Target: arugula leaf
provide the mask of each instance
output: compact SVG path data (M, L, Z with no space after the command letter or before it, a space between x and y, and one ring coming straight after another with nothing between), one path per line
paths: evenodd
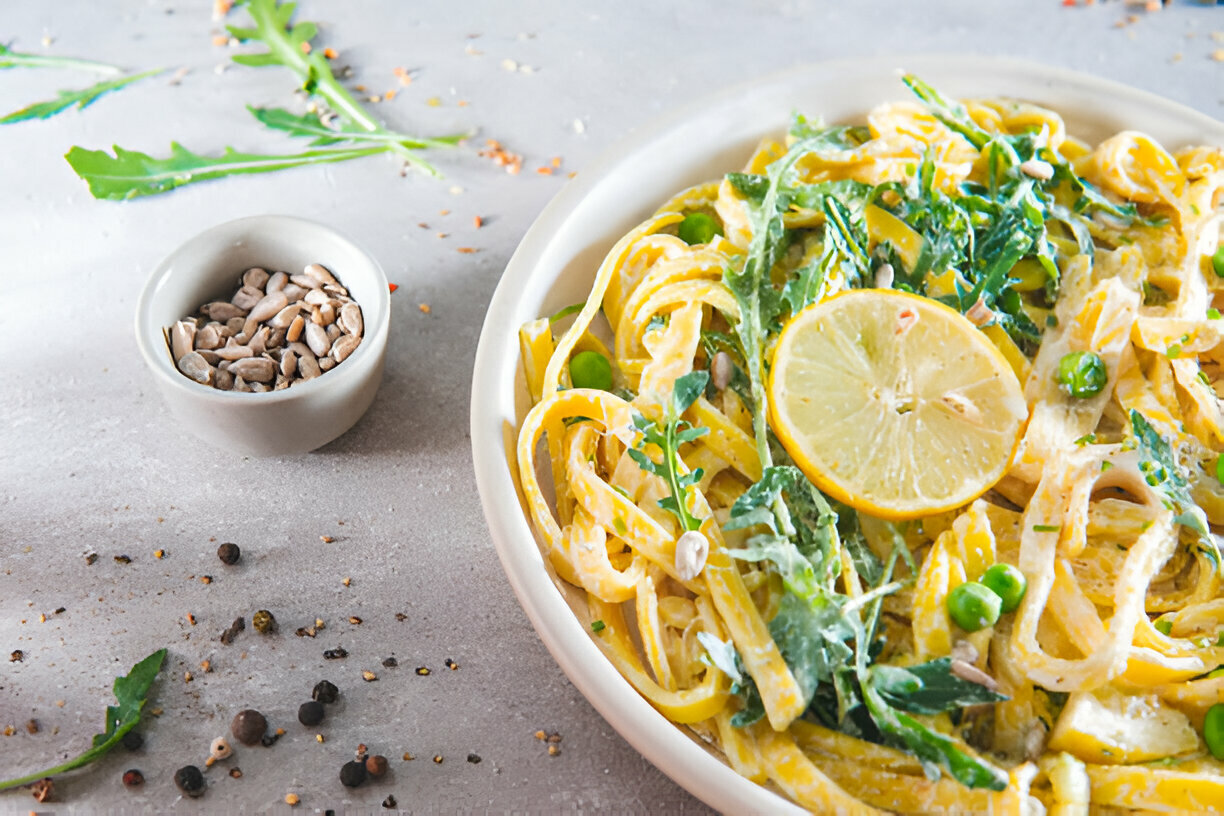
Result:
M52 768L10 780L0 781L0 790L31 783L45 777L61 773L87 765L106 754L121 741L124 735L138 724L152 684L161 668L167 653L166 649L160 649L134 665L129 674L115 678L113 689L117 704L106 708L105 731L94 736L91 748L78 756Z
M1140 458L1140 469L1145 479L1163 498L1164 505L1177 514L1173 521L1193 534L1202 552L1211 560L1217 571L1221 570L1221 554L1209 527L1205 512L1194 501L1191 495L1188 480L1170 444L1138 410L1132 409L1130 413L1131 426L1136 448Z
M702 523L691 515L687 506L688 489L700 481L703 475L701 467L682 475L679 471L679 446L692 441L708 433L709 428L693 425L679 418L703 392L709 380L709 372L701 370L694 370L676 380L671 397L664 405L664 416L662 424L635 413L632 419L634 427L643 434L639 444L626 452L643 470L663 478L670 486L670 495L658 502L659 506L675 515L684 531L698 530ZM656 463L645 450L647 445L657 446L662 452L662 459Z
M36 119L46 119L75 105L78 110L86 108L103 95L144 78L160 73L162 69L155 69L146 72L99 82L86 88L60 91L55 99L34 103L0 118L0 125Z
M163 159L115 146L113 156L104 151L93 151L74 146L65 157L75 173L88 183L90 191L95 198L121 200L162 193L192 183L230 175L267 172L307 165L342 161L383 152L383 147L358 147L324 150L315 150L286 155L265 155L241 153L227 147L221 157L209 157L193 153L176 142L171 142L171 156Z
M981 149L994 137L975 123L962 104L954 100L949 100L925 82L913 75L907 74L902 77L902 81L918 98L924 102L935 116L948 127L961 135L976 148Z
M794 111L788 133L793 140L807 140L812 146L808 150L852 150L872 138L870 128L863 126L841 126L827 127L818 119L812 123L802 114Z
M968 706L1000 702L1009 698L982 685L965 680L950 673L951 658L946 657L905 668L883 665L872 668L872 681L882 697L894 707L912 713L932 715L956 710Z
M436 138L425 138L411 137L389 132L372 132L338 120L336 127L330 127L322 122L318 116L311 114L298 115L284 109L247 106L248 111L260 122L270 128L283 131L295 136L312 137L311 146L323 146L347 141L373 143L398 144L411 149L454 146L467 135L459 134Z
M4 69L16 67L33 67L56 68L84 70L102 74L116 75L122 73L122 69L117 66L79 58L32 54L13 51L4 44L0 44L0 69Z

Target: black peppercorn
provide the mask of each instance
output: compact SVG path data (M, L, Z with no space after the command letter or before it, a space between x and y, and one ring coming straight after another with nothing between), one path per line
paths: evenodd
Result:
M231 732L238 741L246 745L254 745L259 743L266 732L267 724L265 717L258 710L248 709L239 712L234 718L231 724Z
M176 786L184 793L192 797L197 797L203 795L205 788L205 783L203 775L199 768L193 765L187 765L175 771L174 779Z
M142 772L136 769L129 769L122 775L122 781L125 787L131 788L138 787L144 783L144 778Z
M315 701L326 704L334 703L338 697L338 688L326 679L316 684L312 692L312 696Z
M344 786L354 788L359 786L367 779L367 772L365 764L354 761L349 761L342 766L340 773L340 780Z
M141 733L134 730L130 730L123 735L122 740L122 744L127 750L132 751L140 749L143 744L143 737Z
M240 560L241 554L240 548L235 543L227 542L220 545L217 550L217 555L222 562L227 565L234 565Z
M325 714L325 710L324 706L321 702L312 700L304 703L299 707L298 714L298 718L300 723L307 726L315 726L323 721Z
M373 777L381 777L386 773L388 766L388 761L386 757L381 755L374 755L367 758L365 762L365 767L368 774Z

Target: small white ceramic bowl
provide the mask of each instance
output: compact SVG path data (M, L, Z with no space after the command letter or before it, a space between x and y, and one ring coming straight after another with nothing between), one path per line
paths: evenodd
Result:
M370 255L331 228L303 219L272 214L234 220L208 229L177 248L156 267L139 298L135 326L138 345L173 415L186 430L212 445L244 455L273 456L300 453L316 449L349 430L370 406L381 381L389 328L389 288L384 272ZM345 361L320 376L279 391L260 393L225 392L193 381L178 371L163 333L177 321L196 313L203 303L232 296L244 271L252 267L298 274L309 263L320 263L332 272L362 308L364 331L360 345Z

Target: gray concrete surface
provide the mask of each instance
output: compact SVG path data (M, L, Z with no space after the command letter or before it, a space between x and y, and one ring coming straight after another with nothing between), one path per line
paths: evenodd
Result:
M164 156L172 139L203 153L229 145L255 153L295 147L248 118L244 104L291 106L295 79L281 68L215 70L234 52L216 44L209 0L7 2L0 7L0 39L18 50L90 57L134 68L166 66L167 73L55 118L0 127L0 245L5 251L0 329L0 653L23 650L23 662L0 661L0 733L0 779L33 771L84 749L100 726L113 677L159 646L171 652L142 728L147 744L57 779L56 800L39 811L283 810L286 792L301 796L300 811L379 812L387 795L412 812L706 812L706 808L647 764L601 719L560 673L516 604L490 543L474 487L467 430L470 367L486 304L521 234L565 180L631 129L712 89L795 64L851 55L965 51L1026 57L1110 77L1174 98L1220 118L1224 112L1224 63L1214 60L1224 8L1181 1L1150 15L1114 1L1067 9L1058 0L657 3L303 1L300 16L322 23L318 46L334 46L370 94L397 89L396 99L369 107L395 127L428 135L473 129L525 157L521 176L508 175L471 149L431 155L447 178L403 177L386 158L212 182L128 203L94 201L61 157L72 146L122 146ZM253 213L286 213L322 220L349 234L376 256L397 285L386 379L372 410L350 433L314 454L275 460L245 459L200 445L166 415L132 340L135 297L155 262L184 239L222 220ZM211 773L205 798L181 803L171 780L175 767L202 760L235 711L251 705L287 732L274 748L245 749ZM91 81L77 72L15 69L0 72L0 112ZM352 791L340 787L336 772L360 742L392 759L388 778ZM341 701L318 729L299 726L294 712L323 677L341 687ZM234 617L273 610L281 631L268 637L248 630L227 647L217 637ZM36 806L27 790L0 793L0 812L24 812ZM213 553L221 540L241 544L242 564L227 569ZM144 789L125 791L120 776L130 766L144 771ZM563 735L559 757L532 736L539 729ZM314 639L293 634L318 616L328 625ZM552 177L535 172L556 155L563 163ZM412 71L412 85L398 86L395 67ZM322 652L347 648L347 660L325 661ZM190 69L177 86L167 82L179 67ZM1131 11L1142 19L1116 29Z

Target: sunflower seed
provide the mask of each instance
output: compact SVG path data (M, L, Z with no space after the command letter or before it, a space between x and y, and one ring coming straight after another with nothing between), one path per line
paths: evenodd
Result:
M337 339L333 345L331 350L330 355L338 363L342 362L349 357L361 342L361 338L353 335L346 334Z
M336 361L330 356L319 358L318 362L319 368L324 372L328 371L336 365Z
M263 290L268 281L270 276L266 270L258 267L254 267L247 270L243 275L242 282L244 286L249 286Z
M186 354L178 360L177 366L182 373L199 383L208 385L211 381L214 369L199 353L193 351Z
M305 318L299 313L292 321L286 332L286 339L292 342L296 342L301 338L305 324Z
M328 337L326 330L319 324L312 322L305 325L305 331L306 341L312 351L316 356L321 357L327 354L330 349L332 343L332 339Z
M244 345L230 345L216 350L215 352L220 359L232 361L253 357L255 354L251 347Z
M248 311L254 307L264 296L264 292L260 289L253 287L244 285L231 299L232 304Z
M246 380L261 383L271 382L275 376L277 366L272 360L261 357L250 357L250 358L238 360L231 365L230 370L236 375Z
M290 276L290 281L304 290L317 289L321 288L323 282L307 274L298 274Z
M313 355L305 355L300 357L298 364L298 369L302 379L308 380L317 377L322 373L321 368L319 363Z
M245 317L248 311L231 303L222 301L217 301L201 307L201 312L212 320L223 322L227 321L235 317Z
M319 264L311 264L304 267L303 274L310 276L318 280L323 284L329 284L338 285L338 281L326 268Z
M360 307L354 302L348 302L341 307L340 316L341 327L346 334L354 335L360 337L363 333L363 317Z
M171 347L173 358L177 360L181 359L184 355L193 350L197 327L193 320L179 320L171 330Z
M305 294L309 290L294 283L289 283L284 287L282 291L290 302L295 302L301 299Z
M288 305L282 309L268 321L268 324L274 328L282 329L288 328L298 314L301 310L302 306L300 302L295 302Z
M264 290L269 293L283 289L288 280L288 276L283 272L276 272L269 277Z
M207 324L195 334L195 346L196 350L203 349L217 349L222 343L222 338L216 322Z
M266 295L252 308L247 316L249 321L261 322L271 318L288 305L290 300L284 291L274 291Z

